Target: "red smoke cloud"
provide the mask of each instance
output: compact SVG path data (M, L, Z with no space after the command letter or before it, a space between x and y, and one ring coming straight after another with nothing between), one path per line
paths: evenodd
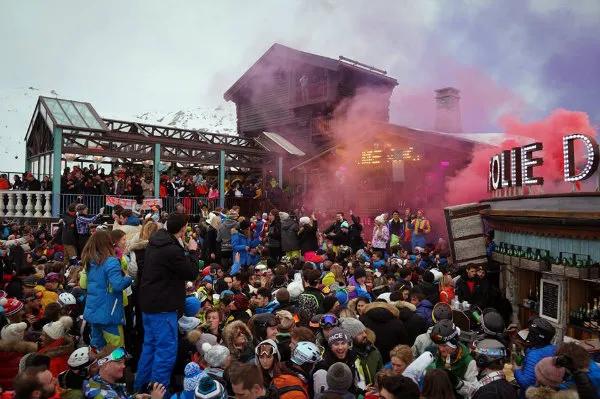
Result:
M542 142L544 146L543 151L535 153L536 157L542 155L545 164L534 169L534 175L545 177L544 192L549 193L569 190L570 186L563 183L563 159L562 136L572 133L582 133L595 137L596 133L586 113L561 109L557 109L543 120L526 123L515 117L507 116L501 118L501 124L505 131L507 138L499 148L476 147L471 164L446 183L448 205L451 205L478 201L489 197L487 190L487 182L490 157L506 149L532 142Z

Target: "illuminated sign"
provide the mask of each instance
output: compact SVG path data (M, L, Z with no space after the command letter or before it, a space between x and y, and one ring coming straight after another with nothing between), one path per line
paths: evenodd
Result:
M531 144L506 150L492 156L489 163L488 182L488 190L492 191L504 188L537 185L543 185L544 177L535 176L535 167L543 165L543 158L534 153L543 150L543 143L537 142ZM587 179L595 173L599 165L600 157L598 145L592 137L582 134L571 134L563 137L564 182L574 182ZM581 171L575 169L575 140L580 140L584 146L586 163Z

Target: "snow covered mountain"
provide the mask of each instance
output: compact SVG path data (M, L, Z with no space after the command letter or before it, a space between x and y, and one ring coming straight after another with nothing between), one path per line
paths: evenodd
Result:
M154 111L141 113L134 116L134 120L144 123L184 128L201 130L214 133L218 133L234 135L237 134L235 106L229 103L212 108L210 107L197 107L170 112L160 112Z
M44 89L31 86L7 89L0 89L0 171L23 171L25 163L25 138L31 117L37 101L38 96L43 96L63 98L74 100L79 99L66 93L49 89ZM114 113L115 119L138 121L144 123L200 130L211 132L236 135L236 122L235 105L228 103L215 107L192 107L171 112L167 111L156 111L140 112L130 116ZM114 115L103 115L102 110L98 110L102 116L109 117Z

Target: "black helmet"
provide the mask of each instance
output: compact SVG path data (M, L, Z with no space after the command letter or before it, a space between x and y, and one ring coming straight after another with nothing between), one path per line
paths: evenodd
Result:
M530 345L535 347L548 345L554 337L556 331L550 322L540 317L538 317L531 320L528 327L528 333L525 342Z
M451 307L447 304L442 302L438 302L433 308L432 315L432 319L434 323L436 323L442 320L453 320L453 316Z
M457 347L459 340L460 330L455 326L451 320L441 320L434 325L430 334L430 336L433 342L438 345L447 345L453 347Z
M501 368L507 356L506 346L499 341L494 339L484 339L473 344L472 355L476 362L477 366L481 369L487 368L494 363L497 362L499 367Z
M492 308L486 308L483 312L482 322L481 324L483 331L487 336L494 337L501 337L503 334L505 329L504 320L498 311Z

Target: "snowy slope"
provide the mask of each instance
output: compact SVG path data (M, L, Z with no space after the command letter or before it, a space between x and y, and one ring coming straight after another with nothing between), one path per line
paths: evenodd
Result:
M52 89L41 89L32 86L8 89L0 89L0 171L23 171L25 163L25 138L31 117L37 101L38 96L58 97L74 100L79 100L66 93L58 92ZM236 121L235 106L229 103L216 107L192 107L171 112L167 111L158 111L140 112L133 115L124 115L117 112L113 114L100 116L112 117L116 119L138 121L144 123L193 129L226 134L236 134ZM93 103L94 99L85 99Z
M201 130L209 132L235 135L237 131L236 122L235 105L228 103L213 108L209 107L197 107L170 112L161 112L157 111L145 112L134 115L134 120L144 123L184 128Z

